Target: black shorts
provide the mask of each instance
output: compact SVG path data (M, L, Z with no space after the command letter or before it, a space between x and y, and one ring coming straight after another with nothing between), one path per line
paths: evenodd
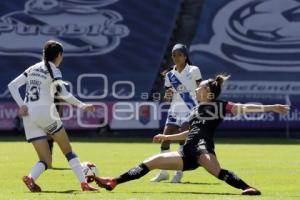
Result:
M181 155L183 162L183 171L186 171L193 170L199 167L200 166L198 163L198 159L202 154L206 154L210 153L216 155L214 151L214 149L207 145L199 145L195 147L194 146L192 147L184 146L182 151L179 151L180 156Z

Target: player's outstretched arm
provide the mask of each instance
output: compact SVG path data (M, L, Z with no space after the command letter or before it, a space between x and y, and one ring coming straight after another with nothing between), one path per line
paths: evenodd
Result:
M248 104L235 104L231 110L232 113L235 114L253 113L266 112L274 112L282 114L286 114L289 112L290 108L290 106L288 105L277 104L271 105L266 105Z
M78 107L87 112L95 112L96 110L93 104L87 104L82 102L74 96L69 92L67 91L66 87L62 84L60 84L61 88L61 90L59 94L59 98L63 99L65 101L70 104Z
M185 140L187 136L189 131L185 131L177 134L172 135L168 135L160 134L154 136L153 138L153 142L159 143L165 141L165 140L174 141L180 141Z

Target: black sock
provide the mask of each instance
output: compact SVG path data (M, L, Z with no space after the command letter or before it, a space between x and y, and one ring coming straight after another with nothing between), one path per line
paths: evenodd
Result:
M167 147L161 146L161 151L165 151L170 150L170 146Z
M224 181L228 184L236 188L244 190L245 189L249 187L249 185L248 185L241 179L236 175L234 173L224 169L221 169L221 170L218 176L219 179Z
M51 154L52 156L53 150L53 146L54 140L52 139L48 139L48 143Z
M148 167L143 163L138 166L131 169L127 172L123 174L116 178L116 180L118 184L133 180L138 179L145 175L150 171Z

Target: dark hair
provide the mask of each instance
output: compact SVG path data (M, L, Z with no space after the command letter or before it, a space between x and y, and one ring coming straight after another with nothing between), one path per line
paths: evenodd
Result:
M43 51L43 59L45 63L45 65L47 69L50 74L51 77L54 81L54 77L53 72L49 63L49 61L53 61L57 58L60 53L63 53L63 48L62 44L58 42L53 40L50 40L45 43ZM56 88L58 92L60 92L62 87L58 86Z
M54 79L53 73L49 63L49 61L54 61L60 53L63 53L63 48L62 44L58 42L53 40L50 40L45 43L43 51L43 59L52 79Z
M230 78L230 75L229 75L220 74L216 76L215 79L209 79L208 81L208 85L210 89L210 92L213 93L213 97L212 100L217 99L219 96L221 92L223 83Z
M186 57L186 63L190 64L188 65L192 65L192 64L189 58L187 47L186 45L179 43L177 45L176 43L172 49L172 53L176 51L178 51L185 55Z

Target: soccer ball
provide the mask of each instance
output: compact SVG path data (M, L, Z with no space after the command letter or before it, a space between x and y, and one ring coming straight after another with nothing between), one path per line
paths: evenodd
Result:
M84 175L88 183L90 183L94 181L95 177L95 176L99 176L99 173L97 168L95 164L91 162L88 161L86 162L81 163L81 167L82 165Z
M234 14L238 14L235 18L235 25L239 25L235 27L241 34L246 33L247 37L256 40L260 40L273 42L282 41L290 41L295 42L295 39L299 39L299 16L298 18L299 8L300 4L298 0L274 0L270 1L251 1L242 8L241 8Z

